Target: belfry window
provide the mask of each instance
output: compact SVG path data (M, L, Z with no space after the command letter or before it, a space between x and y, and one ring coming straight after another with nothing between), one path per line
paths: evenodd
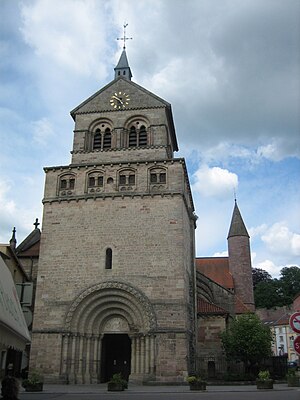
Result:
M97 129L94 136L93 147L93 149L101 149L101 134L100 129Z
M138 122L136 123L137 127L133 126L131 126L129 133L129 138L128 143L129 147L140 147L147 146L148 144L148 137L146 129L147 128L143 125L138 128Z
M105 124L104 125L103 123L102 128L103 129L97 128L94 134L93 139L92 149L94 150L109 149L111 148L112 142L112 134L110 128L106 127L105 129Z
M106 250L105 263L105 269L112 269L112 250L111 248L107 248Z
M137 133L135 128L134 126L130 128L129 139L129 147L133 147L137 146Z
M103 142L103 147L104 149L111 148L111 133L109 128L106 128L104 135Z
M147 146L147 134L145 126L141 126L139 132L139 146Z

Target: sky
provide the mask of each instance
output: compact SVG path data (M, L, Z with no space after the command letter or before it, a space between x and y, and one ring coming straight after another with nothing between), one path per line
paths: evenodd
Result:
M70 164L74 124L69 112L76 106L114 79L114 68L120 56L123 43L115 39L123 36L123 24L128 23L126 35L134 39L126 41L126 52L135 82L171 103L180 151L174 157L185 157L197 216L196 253L198 257L227 255L227 238L235 197L251 238L252 267L265 269L274 277L278 277L282 268L300 264L300 0L37 0L0 0L0 148L0 242L7 243L11 236L12 227L16 226L18 245L32 231L35 218L42 220L42 204L44 180L43 167Z

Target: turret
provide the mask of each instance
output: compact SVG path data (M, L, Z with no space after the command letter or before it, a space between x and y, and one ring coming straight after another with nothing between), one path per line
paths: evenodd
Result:
M255 311L253 289L252 272L249 235L235 200L235 204L227 240L228 240L229 270L233 277L234 283L235 293L251 311Z

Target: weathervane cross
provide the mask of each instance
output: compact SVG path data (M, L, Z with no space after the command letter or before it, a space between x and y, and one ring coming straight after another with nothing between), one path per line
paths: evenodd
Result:
M128 23L124 23L123 28L124 33L122 38L117 38L117 40L121 40L124 41L123 49L125 50L126 48L126 44L125 46L126 40L130 40L134 39L132 37L130 38L126 37L126 28L128 25Z

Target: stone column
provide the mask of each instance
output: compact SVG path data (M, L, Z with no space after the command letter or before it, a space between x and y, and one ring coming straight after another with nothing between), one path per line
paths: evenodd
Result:
M76 345L76 334L72 334L71 338L70 339L70 345L71 349L70 354L70 374L69 378L71 383L75 383L75 363Z
M155 337L156 336L152 335L150 337L150 374L154 374L155 360Z
M140 352L140 338L138 335L136 338L136 374L139 374L140 372L140 355L141 357Z
M79 341L78 362L78 373L77 380L78 378L78 383L83 383L83 364L82 366L83 358L83 348L84 338L81 334L79 337Z
M86 335L86 365L84 377L84 382L85 384L90 383L90 335Z
M143 374L145 373L145 337L143 334L140 338L141 343L140 350L140 373Z
M149 374L150 370L150 339L149 335L146 335L145 340L145 373L148 374Z
M97 339L93 334L92 339L92 347L91 352L92 350L91 359L91 383L97 383L97 375L96 371L97 363Z
M102 343L102 339L103 335L99 335L96 340L96 350L97 354L96 359L96 369L97 379L97 383L100 383L101 377L101 357Z
M67 363L68 345L68 334L63 334L62 337L62 345L61 360L60 375L65 375L66 377L67 371Z
M136 372L136 337L132 336L131 339L131 374L135 374Z

